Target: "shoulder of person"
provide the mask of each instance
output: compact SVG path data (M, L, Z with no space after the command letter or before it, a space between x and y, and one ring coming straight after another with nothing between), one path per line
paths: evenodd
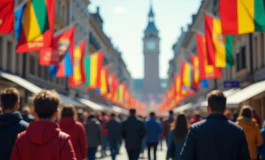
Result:
M58 138L64 140L68 139L69 138L71 137L66 133L61 131L60 131L58 135Z

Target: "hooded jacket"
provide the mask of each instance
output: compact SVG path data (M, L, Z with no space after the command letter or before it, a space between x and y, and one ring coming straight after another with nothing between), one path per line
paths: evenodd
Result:
M247 118L240 116L237 120L237 122L236 123L242 127L246 136L247 141L248 145L249 153L250 153L250 157L253 159L257 158L257 147L261 146L263 143L263 139L259 129L258 123L257 125L256 120Z
M18 137L12 152L11 160L76 160L76 158L72 144L69 135L61 131L59 127L56 123L49 121L42 120L30 123L29 127L24 132L20 133Z
M28 123L22 120L22 116L21 116L20 112L13 112L15 113L11 113L0 115L0 155L1 155L0 159L3 160L10 160L11 152L12 154L12 149L14 145L17 138L17 134L25 130L28 125Z
M62 131L70 135L71 139L71 141L73 145L77 159L78 160L82 160L87 157L87 143L85 131L83 124L73 119L75 118L72 117L65 117L61 119L59 124Z

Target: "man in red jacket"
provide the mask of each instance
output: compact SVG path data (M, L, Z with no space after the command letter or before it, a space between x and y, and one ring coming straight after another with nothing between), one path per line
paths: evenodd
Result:
M35 116L38 121L32 122L26 130L19 135L16 142L11 156L11 160L71 160L76 160L75 153L69 135L61 131L58 125L53 121L56 119L58 112L58 107L60 103L60 99L58 94L55 91L43 90L33 98L33 102L35 109Z

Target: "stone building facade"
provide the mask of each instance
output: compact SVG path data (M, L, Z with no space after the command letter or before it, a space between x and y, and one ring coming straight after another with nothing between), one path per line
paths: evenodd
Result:
M228 108L234 110L238 110L242 105L249 104L257 111L258 115L265 119L265 87L255 88L255 86L262 85L265 79L265 38L264 40L265 33L262 32L249 33L251 34L238 35L234 36L234 49L233 53L235 58L235 64L233 67L221 69L223 74L222 78L216 79L211 79L209 82L209 88L201 89L198 92L198 93L184 100L182 104L191 103L195 106L200 107L196 109L205 109L206 102L204 100L203 107L201 102L205 99L206 94L215 89L223 90L227 93L232 90L238 90L232 94L227 94L228 102ZM219 0L203 0L197 14L192 16L192 23L188 25L184 35L184 39L185 40L181 39L182 34L173 47L174 54L179 56L174 56L173 61L176 63L170 63L170 68L168 74L168 83L171 84L172 83L173 73L179 71L180 64L180 60L183 59L188 60L189 55L189 51L196 52L196 42L195 35L194 31L199 31L204 33L204 17L205 11L215 15L219 17ZM240 81L240 88L224 88L224 81L231 81ZM174 47L181 42L181 49ZM194 108L191 108L190 111L194 110ZM235 98L237 101L235 102Z

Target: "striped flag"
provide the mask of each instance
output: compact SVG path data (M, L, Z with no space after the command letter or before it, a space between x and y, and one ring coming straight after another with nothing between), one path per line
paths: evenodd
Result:
M84 62L84 56L85 52L86 40L85 40L82 42L75 48L72 61L73 65L73 75L69 77L69 85L70 87L74 87L79 86L85 83L85 79Z
M28 2L19 9L15 13L17 21L16 22L15 29L16 33L16 37L18 41L16 49L17 54L18 53L22 53L36 51L41 49L44 48L50 47L52 42L53 36L55 5L55 1L53 0L28 0Z
M101 51L93 54L89 57L85 59L85 63L86 79L86 84L89 88L94 89L100 88L100 78L101 72L100 72L102 67L103 59L103 51Z
M260 31L265 31L265 1L263 0L220 0L220 15L222 24L222 28L223 34L242 34L255 32Z
M222 76L222 72L221 69L220 69L208 64L206 52L206 46L205 37L199 33L196 33L197 47L197 52L199 60L199 64L200 78L203 79L207 79L220 78Z
M234 65L233 46L233 37L231 36L225 36L222 34L221 21L209 15L205 14L205 31L206 43L207 59L209 64L220 68L228 67L232 67Z
M199 65L199 61L198 57L192 54L191 53L190 58L191 62L193 71L192 74L193 72L192 77L192 88L197 89L199 88L200 84L200 80Z
M101 68L100 83L100 94L103 95L107 95L105 94L109 93L109 85L108 78L109 68L103 68L102 70Z
M182 61L181 64L181 84L188 88L191 88L192 86L192 69L191 65L184 61Z

